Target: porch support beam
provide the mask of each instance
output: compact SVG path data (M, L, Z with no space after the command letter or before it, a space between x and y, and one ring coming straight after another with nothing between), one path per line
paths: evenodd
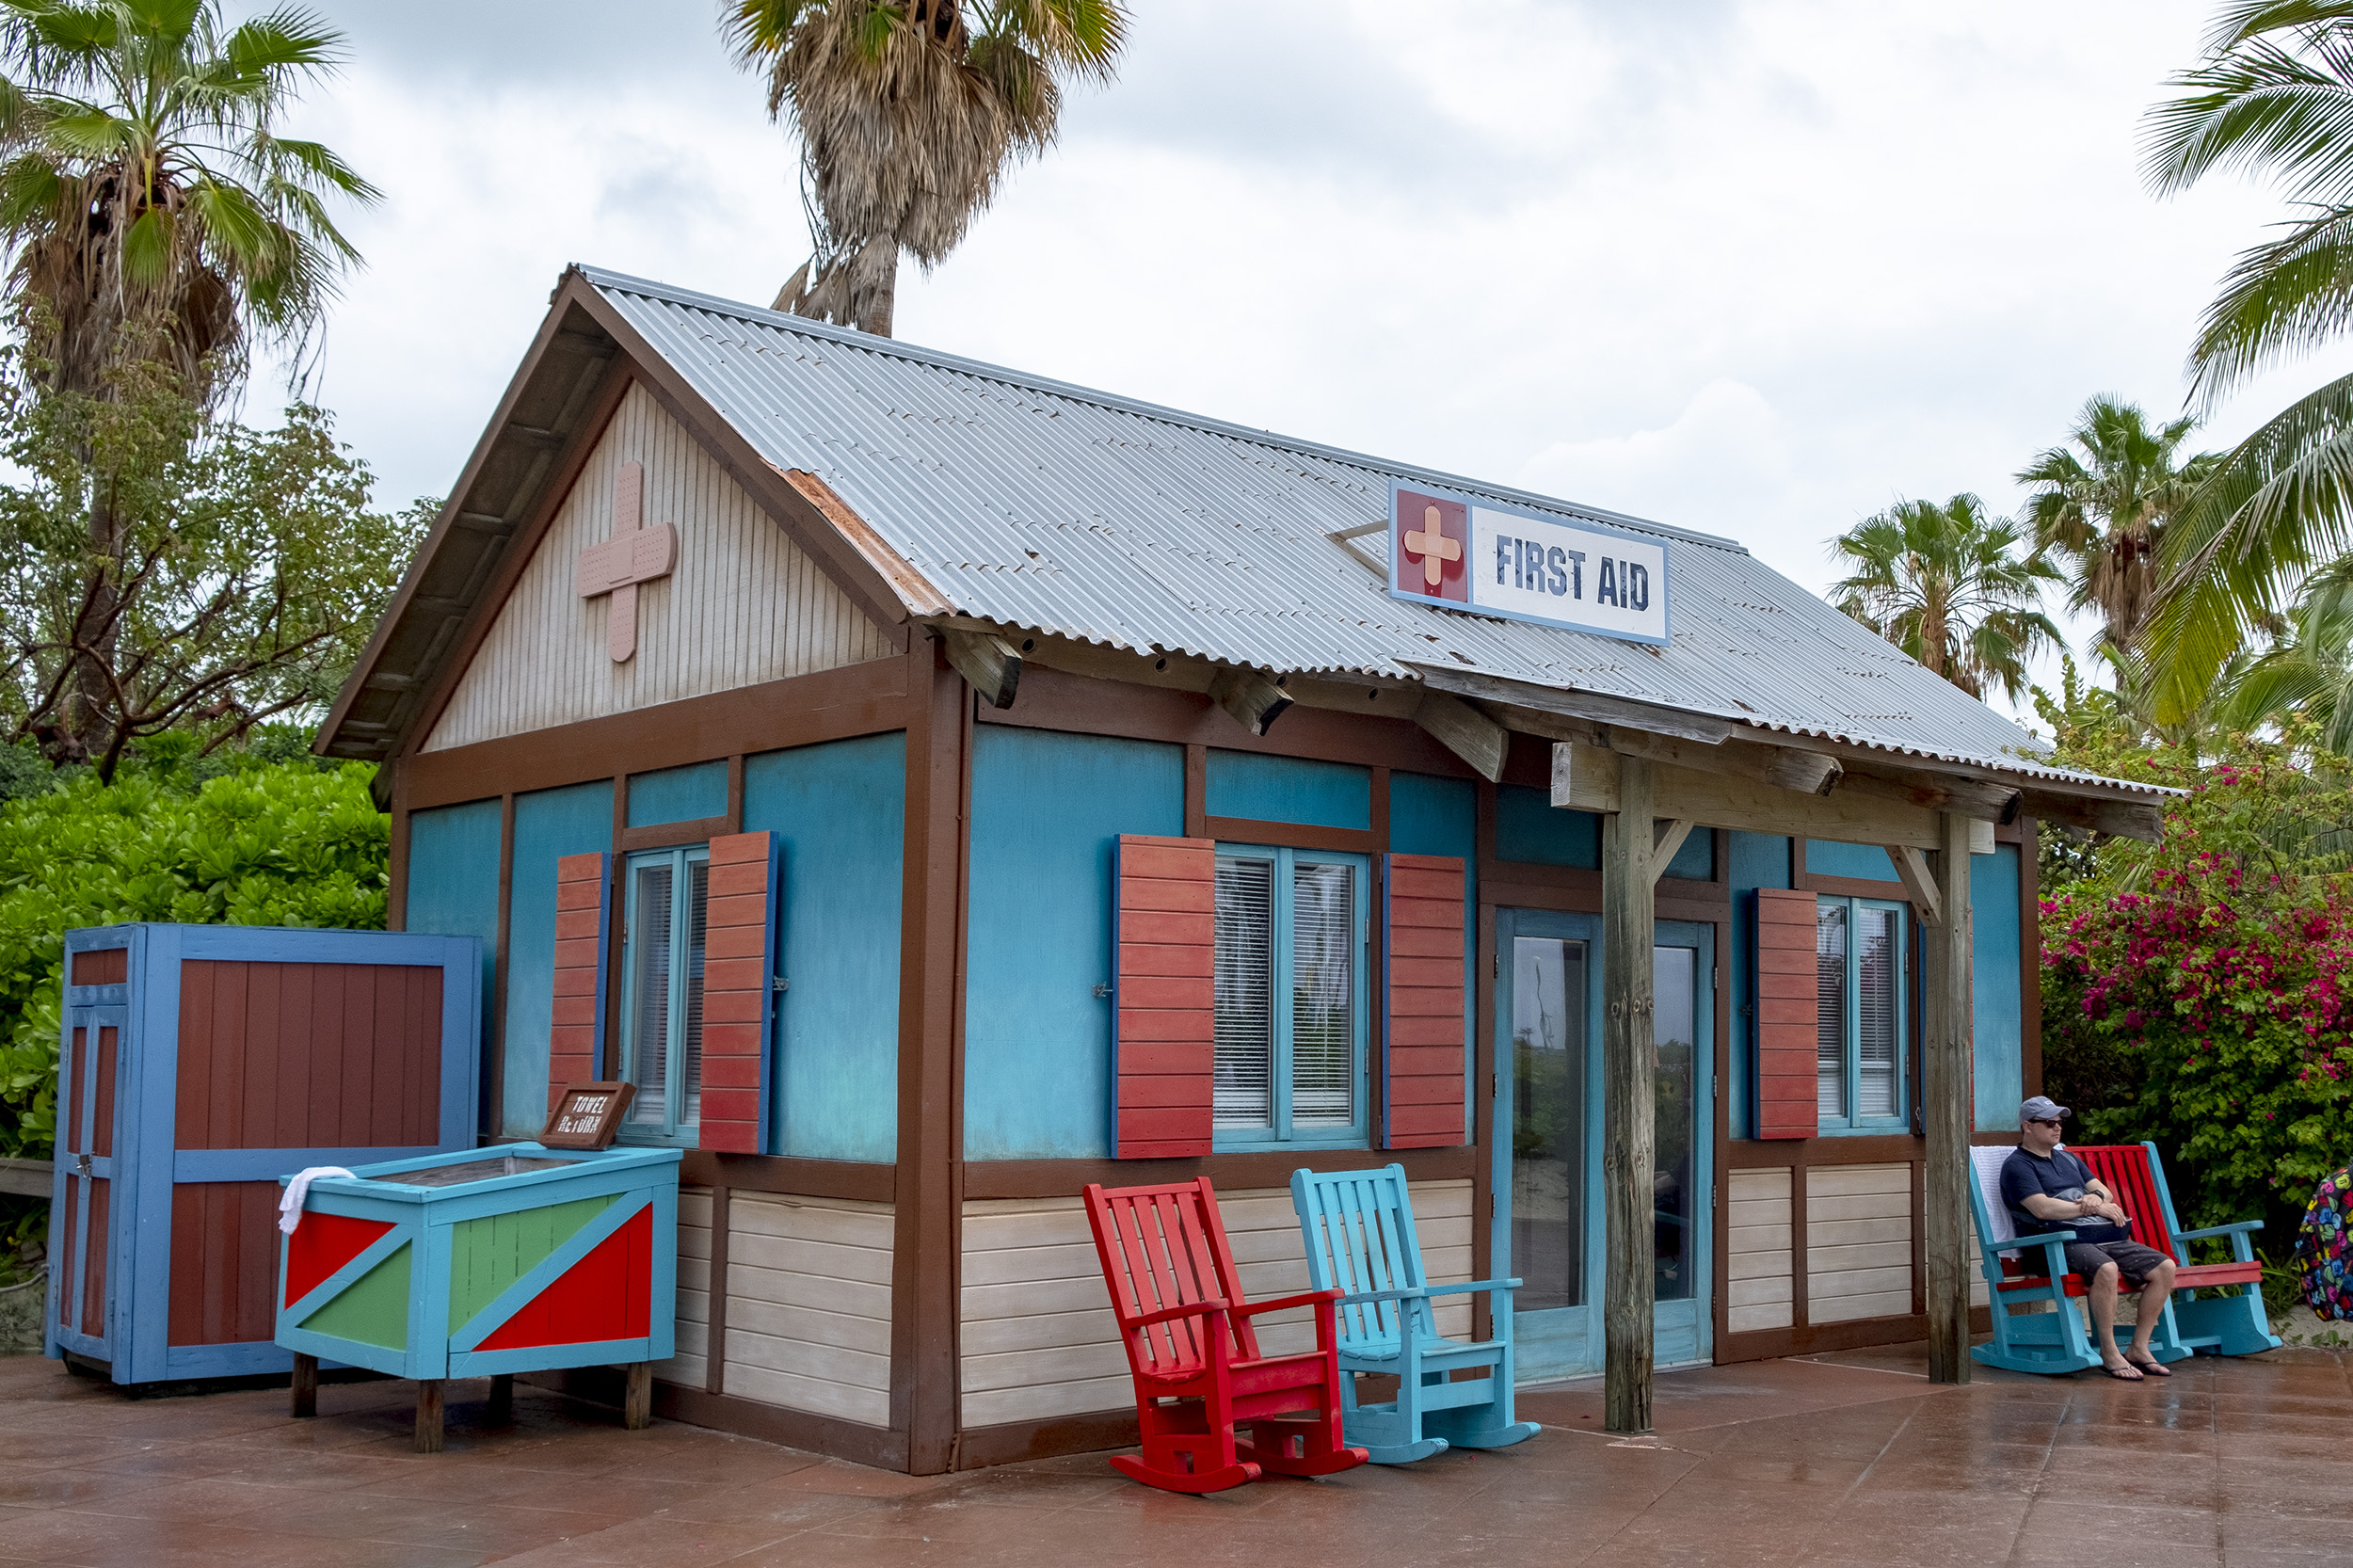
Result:
M1510 745L1509 731L1469 703L1446 694L1433 691L1422 694L1413 711L1415 721L1490 783L1500 781Z
M1655 914L1652 763L1628 757L1618 760L1615 812L1604 819L1602 850L1604 1027L1603 1177L1606 1217L1605 1321L1605 1428L1615 1434L1641 1434L1652 1429L1655 1284L1655 1046L1653 1035Z
M1257 670L1235 667L1223 670L1209 684L1207 694L1253 736L1264 736L1278 717L1291 705L1291 698L1275 682Z
M978 632L953 628L942 628L940 633L950 664L996 710L1010 709L1016 698L1024 657L1010 642L992 632Z
M1926 1307L1929 1345L1929 1376L1940 1384L1970 1382L1967 1182L1970 1131L1974 1119L1974 1085L1971 1068L1974 925L1970 897L1970 818L1955 810L1942 813L1942 840L1933 864L1943 921L1925 932L1923 1077L1925 1133L1924 1231L1926 1256Z
M1924 928L1933 929L1942 923L1941 899L1933 872L1922 852L1909 845L1887 845L1882 847L1894 865L1919 922Z
M1865 844L1902 845L1931 851L1940 845L1940 813L1909 803L1859 793L1843 784L1826 797L1785 789L1761 790L1743 778L1645 760L1654 816L1690 819L1705 825ZM1570 741L1555 744L1550 798L1552 806L1604 814L1619 810L1623 769L1637 760L1612 749ZM1993 824L1963 817L1971 825L1973 853L1993 853Z

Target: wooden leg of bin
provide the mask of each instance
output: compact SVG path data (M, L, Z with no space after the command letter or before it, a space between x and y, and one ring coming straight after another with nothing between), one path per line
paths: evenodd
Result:
M645 1430L650 1423L651 1384L651 1364L647 1360L628 1365L626 1376L624 1413L626 1429L632 1431Z
M444 1433L443 1381L438 1379L419 1380L415 1421L415 1450L421 1453L437 1453L442 1451Z
M486 1418L490 1425L510 1425L513 1418L513 1398L514 1377L512 1373L495 1375L491 1378Z
M294 1352L291 1381L291 1416L296 1418L315 1417L318 1378L318 1361L316 1356L300 1352Z

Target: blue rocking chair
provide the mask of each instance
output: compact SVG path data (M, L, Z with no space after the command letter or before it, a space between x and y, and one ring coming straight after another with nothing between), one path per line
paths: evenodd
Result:
M1403 1168L1394 1163L1383 1169L1327 1174L1298 1169L1290 1181L1314 1288L1344 1291L1337 1303L1344 1442L1367 1449L1373 1464L1402 1464L1455 1448L1498 1448L1519 1443L1540 1431L1538 1424L1514 1420L1511 1296L1516 1278L1432 1287L1425 1274ZM1435 1331L1433 1298L1491 1292L1497 1337L1474 1343L1445 1338ZM1388 1403L1358 1404L1355 1374L1388 1374L1399 1378L1398 1395Z

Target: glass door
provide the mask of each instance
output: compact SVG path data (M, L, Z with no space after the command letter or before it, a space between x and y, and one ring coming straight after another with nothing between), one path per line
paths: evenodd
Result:
M1600 1200L1601 953L1599 919L1590 915L1508 909L1498 911L1497 1128L1496 1247L1498 1270L1526 1281L1514 1299L1517 1369L1523 1382L1585 1375L1601 1370L1605 1224ZM1707 1241L1712 1233L1711 927L1660 921L1654 953L1657 1064L1657 1170L1654 1177L1657 1365L1705 1360L1711 1352Z

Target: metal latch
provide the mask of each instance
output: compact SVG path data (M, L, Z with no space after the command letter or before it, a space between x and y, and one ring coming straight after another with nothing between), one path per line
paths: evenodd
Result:
M1107 983L1098 983L1092 987L1092 994L1097 999L1109 999L1112 994L1112 987Z
M76 1157L76 1169L78 1174L86 1177L93 1175L92 1156L85 1151Z
M789 978L782 976L772 976L771 983L772 992L782 993L789 990L790 983Z

